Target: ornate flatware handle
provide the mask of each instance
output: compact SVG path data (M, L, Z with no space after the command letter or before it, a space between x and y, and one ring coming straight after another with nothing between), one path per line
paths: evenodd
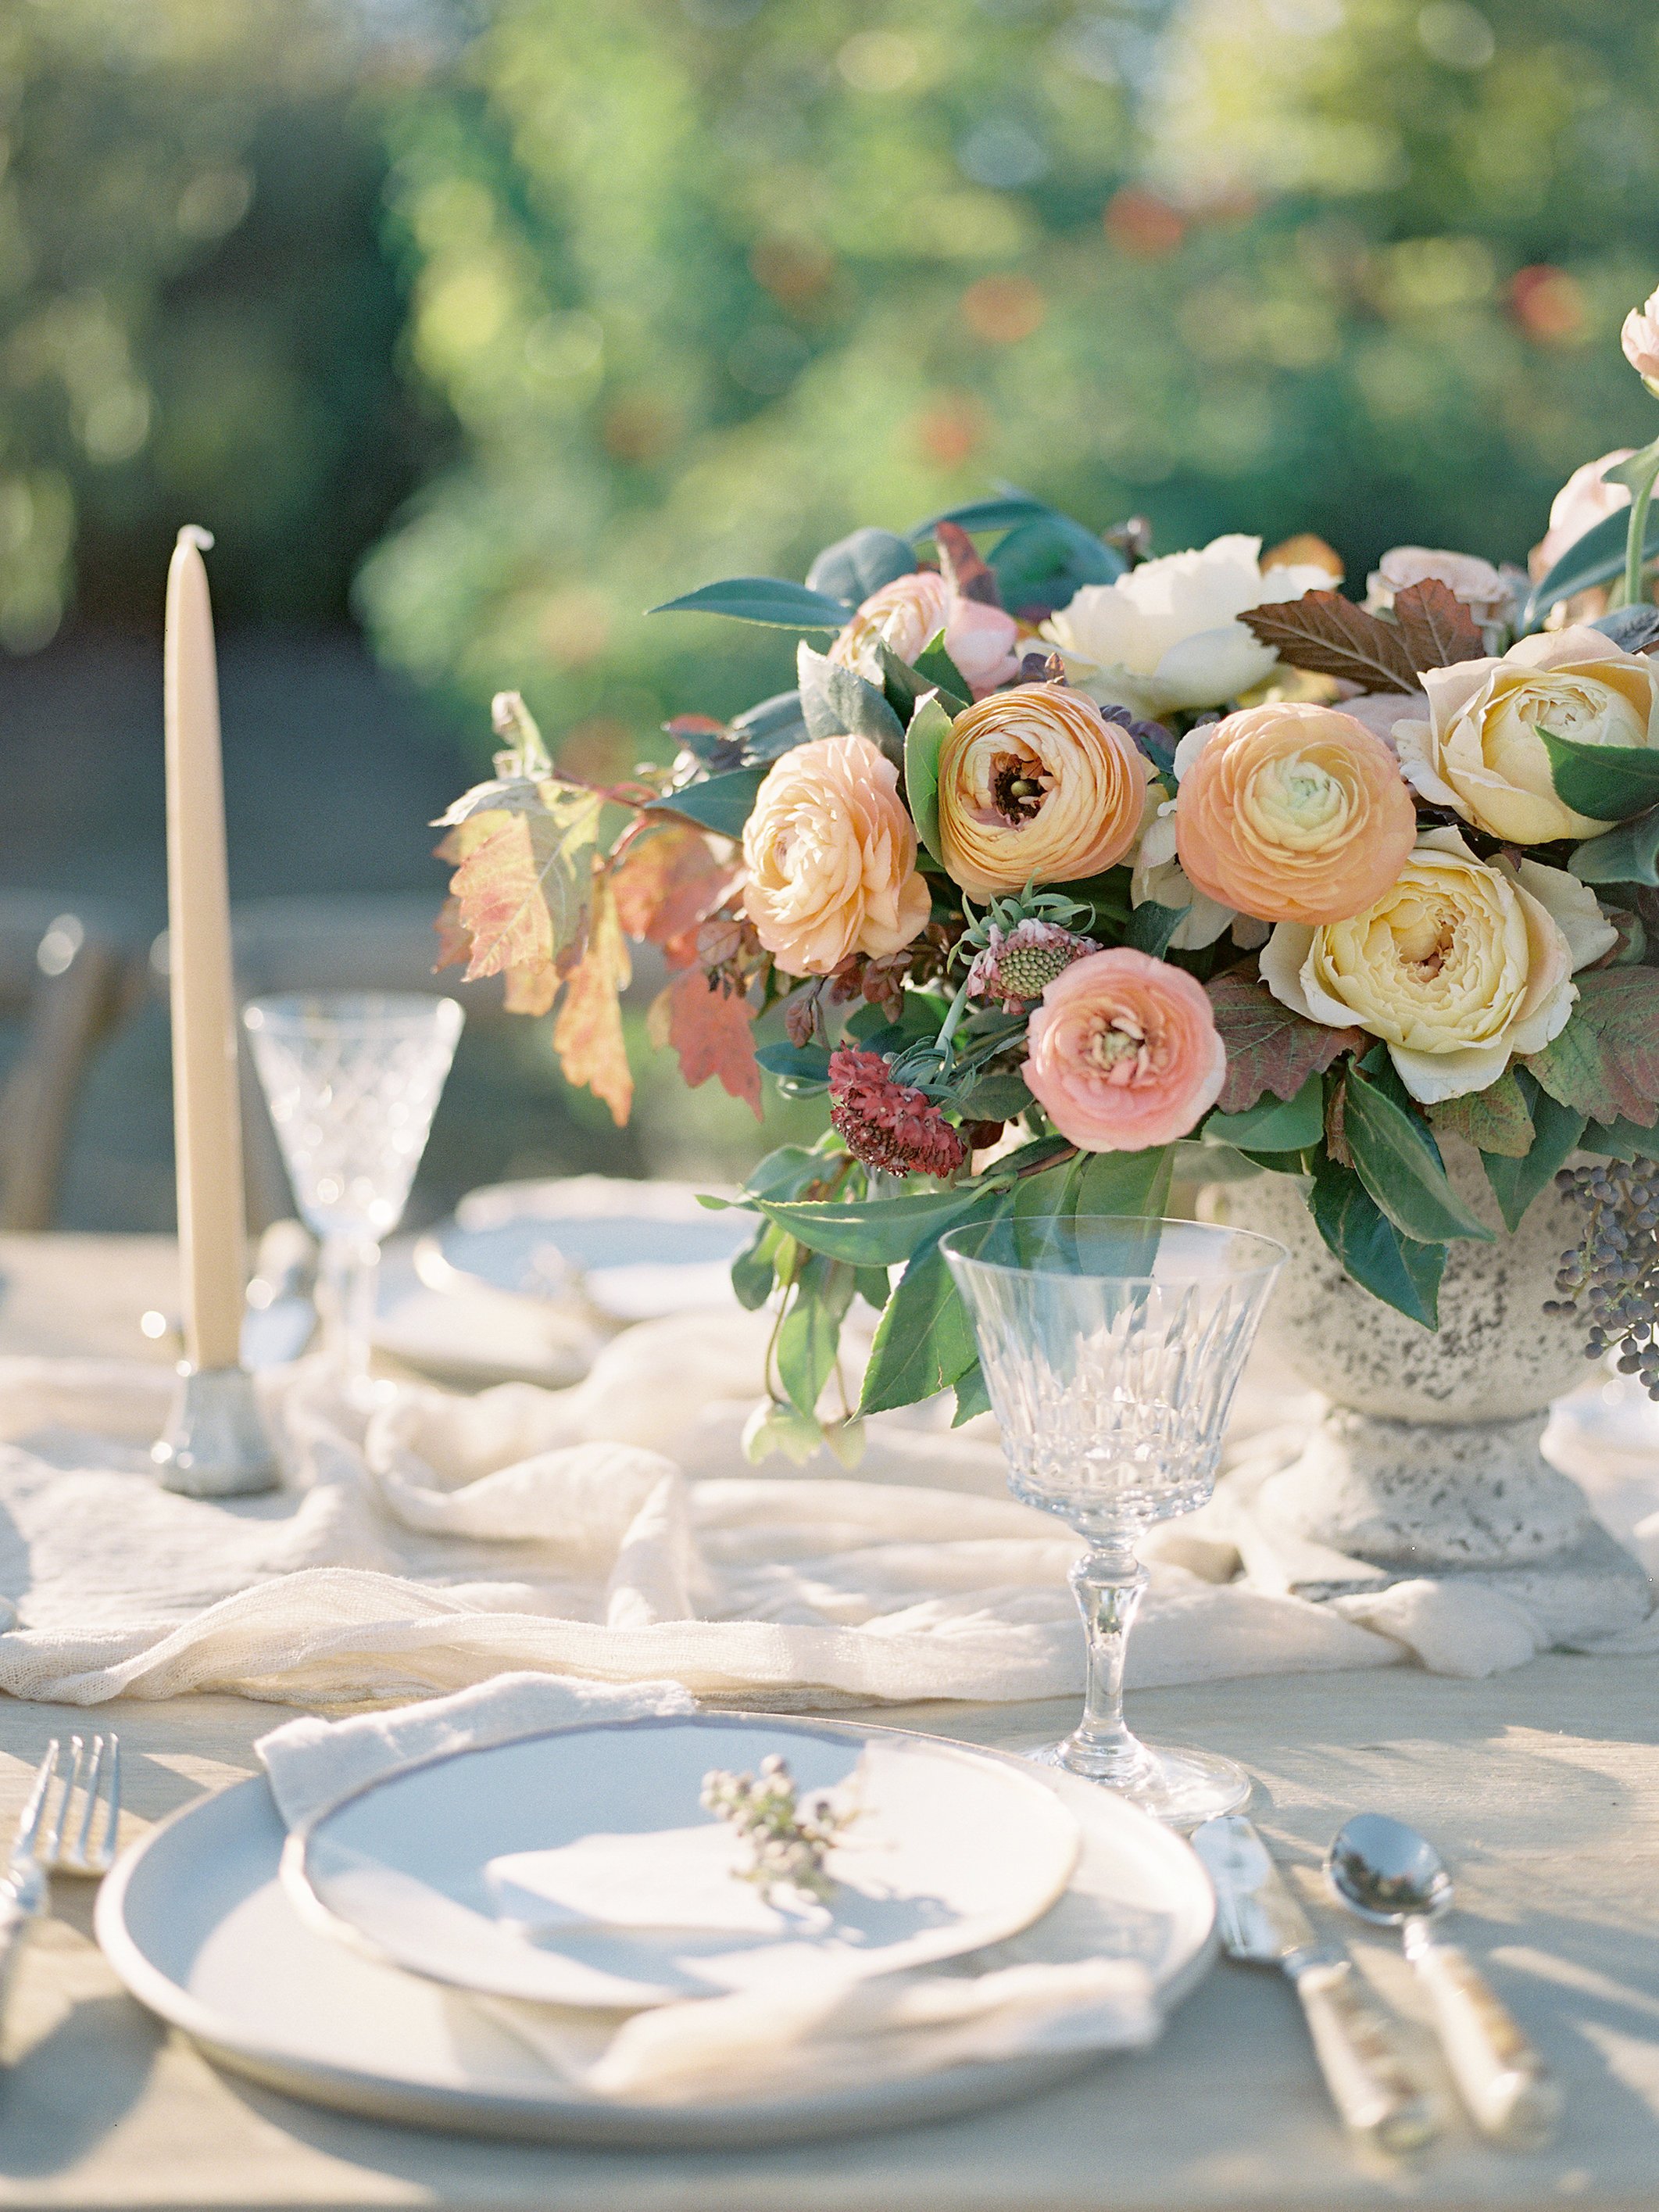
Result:
M1431 2103L1403 2062L1394 2023L1364 1990L1352 1964L1345 1960L1310 1964L1296 1978L1296 1987L1306 2014L1316 2055L1330 2094L1346 2124L1390 2151L1407 2151L1426 2142L1437 2130Z
M1537 2148L1548 2140L1561 2117L1562 2100L1559 2087L1540 2056L1475 1965L1455 1946L1436 1942L1414 1944L1411 1956L1430 1993L1436 2024L1453 2077L1471 2114L1483 2131L1496 2140L1517 2148Z

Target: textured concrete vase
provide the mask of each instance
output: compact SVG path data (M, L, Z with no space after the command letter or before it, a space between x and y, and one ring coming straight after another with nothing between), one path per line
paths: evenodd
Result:
M1357 1563L1367 1583L1449 1573L1473 1575L1522 1599L1562 1641L1627 1626L1646 1616L1651 1595L1639 1566L1592 1519L1582 1491L1547 1462L1540 1449L1550 1401L1589 1376L1580 1322L1545 1313L1561 1253L1575 1240L1582 1215L1551 1187L1537 1198L1513 1236L1505 1231L1476 1152L1455 1139L1442 1144L1453 1188L1499 1235L1491 1245L1467 1240L1453 1245L1439 1293L1440 1330L1429 1332L1352 1283L1318 1236L1295 1179L1269 1174L1212 1191L1206 1212L1283 1241L1292 1255L1260 1333L1264 1346L1332 1403L1303 1456L1261 1487L1251 1510L1265 1536L1285 1539L1288 1583L1307 1595L1332 1595L1356 1580L1320 1552Z

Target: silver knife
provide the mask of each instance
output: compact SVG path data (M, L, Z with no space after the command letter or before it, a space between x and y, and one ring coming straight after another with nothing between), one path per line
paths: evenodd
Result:
M1437 2127L1431 2102L1403 2061L1395 2023L1365 1991L1349 1957L1338 1942L1322 1941L1273 1862L1259 1833L1249 1820L1233 1814L1207 1820L1189 1838L1217 1891L1221 1939L1230 1956L1247 1963L1276 1966L1291 1979L1301 2001L1326 2083L1345 2124L1392 2152L1412 2149L1431 2139Z

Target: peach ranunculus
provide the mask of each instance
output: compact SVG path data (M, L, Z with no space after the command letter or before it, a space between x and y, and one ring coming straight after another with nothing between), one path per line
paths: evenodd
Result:
M1617 448L1576 469L1554 496L1549 511L1549 530L1528 556L1528 572L1534 581L1540 581L1570 548L1593 526L1631 504L1632 492L1626 484L1606 480L1607 471L1633 457L1634 449Z
M1299 598L1309 590L1330 588L1332 579L1324 564L1260 567L1261 538L1231 533L1196 550L1146 561L1109 585L1084 586L1041 629L1063 655L1071 679L1103 703L1123 705L1142 717L1217 706L1264 682L1278 664L1274 649L1261 644L1237 617L1258 605Z
M1224 1081L1226 1057L1207 996L1197 981L1182 969L1131 948L1119 946L1079 959L1047 987L1028 1030L1029 1056L1022 1070L1028 1086L1059 1133L1086 1152L1133 1151L1169 1143L1187 1134L1215 1102Z
M1407 545L1390 549L1382 555L1377 568L1370 574L1364 606L1371 612L1390 611L1399 592L1430 580L1443 583L1485 630L1509 628L1515 616L1511 580L1481 557L1455 551Z
M1316 925L1344 920L1370 906L1394 882L1416 841L1416 808L1391 749L1352 716L1333 708L1306 703L1276 703L1251 708L1194 731L1183 740L1176 816L1178 857L1187 878L1206 897L1261 920Z
M1128 854L1156 799L1155 770L1122 726L1108 720L1091 699L1060 683L1023 684L994 694L959 714L942 742L938 761L938 805L941 856L951 876L970 896L983 899L1026 885L1079 880L1109 868Z
M1429 804L1448 807L1494 836L1522 845L1595 835L1607 824L1575 811L1557 795L1540 727L1560 738L1587 744L1644 749L1659 747L1659 672L1647 657L1626 653L1598 629L1577 626L1522 639L1501 659L1479 658L1424 673L1431 718L1396 722L1393 738L1407 780Z
M1621 346L1626 358L1656 396L1659 396L1659 289L1650 295L1641 309L1629 312L1621 328Z
M932 898L917 870L915 827L897 794L896 768L869 739L853 734L808 742L784 756L766 777L744 830L742 848L748 872L743 905L763 945L789 975L830 974L853 953L886 957L910 943L927 923Z
M1454 829L1425 830L1395 885L1364 914L1320 929L1281 923L1260 956L1260 972L1273 994L1295 1012L1332 1027L1355 1025L1384 1042L1407 1091L1425 1104L1486 1088L1504 1073L1513 1054L1538 1051L1565 1026L1577 994L1572 973L1607 951L1617 937L1589 889L1568 874L1533 861L1480 860Z
M829 657L841 665L858 669L860 658L875 642L884 642L901 659L912 664L933 638L943 632L945 649L976 697L1015 673L1018 665L1017 620L1000 608L959 596L937 570L921 570L894 579L865 600L832 644Z

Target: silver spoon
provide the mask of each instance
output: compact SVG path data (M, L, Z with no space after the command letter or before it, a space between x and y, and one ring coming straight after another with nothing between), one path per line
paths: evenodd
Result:
M1401 1928L1404 1951L1429 1990L1437 2031L1458 2089L1478 2125L1491 2137L1514 2147L1535 2148L1547 2140L1560 2117L1561 2092L1541 2059L1474 1965L1460 1948L1433 1936L1431 1924L1451 1908L1454 1892L1450 1874L1432 1844L1409 1826L1385 1815L1367 1813L1351 1818L1333 1841L1326 1859L1327 1875L1338 1899L1369 1923Z

